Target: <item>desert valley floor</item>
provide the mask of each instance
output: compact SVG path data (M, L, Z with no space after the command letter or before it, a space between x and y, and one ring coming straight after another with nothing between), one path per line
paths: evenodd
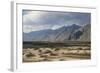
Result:
M42 47L38 48L23 48L23 56L22 59L23 57L23 61L24 63L31 62L36 62L51 61L62 61L77 60L82 60L91 59L91 51L90 46L68 46L66 47L53 47L49 48L51 47L47 47L41 48Z

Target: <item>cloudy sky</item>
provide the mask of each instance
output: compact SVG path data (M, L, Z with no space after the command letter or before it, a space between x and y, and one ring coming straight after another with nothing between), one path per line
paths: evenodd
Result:
M89 13L85 13L71 12L58 12L44 11L35 11L27 10L23 10L22 14L23 18L23 32L27 33L33 31L37 31L45 29L50 29L54 30L62 27L63 26L68 26L74 24L80 25L89 24L91 23L91 14Z

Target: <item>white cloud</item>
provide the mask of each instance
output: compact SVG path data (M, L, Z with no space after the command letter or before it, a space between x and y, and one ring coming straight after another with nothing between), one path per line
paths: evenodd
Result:
M55 30L60 28L65 25L55 25L50 29Z
M23 28L23 32L29 33L28 32L41 30L46 29L51 29L51 26L50 25L46 25L42 26L41 24L37 26L36 24L34 25L24 25Z
M41 15L45 14L44 13L37 11L28 11L30 12L25 15L23 15L23 20L24 24L34 20L34 21L41 17ZM27 23L26 25L28 25Z
M37 29L42 30L43 28L43 26L40 26L38 23L38 25L31 22L36 21L37 23L37 21L44 13L37 11L29 11L27 14L23 15L23 32L27 32L25 33L29 32L39 30Z

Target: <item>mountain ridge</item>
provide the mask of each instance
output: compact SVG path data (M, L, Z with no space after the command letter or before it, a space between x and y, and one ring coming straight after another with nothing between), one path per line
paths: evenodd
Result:
M91 33L90 28L91 26L88 24L84 26L80 26L75 24L73 24L69 26L63 26L60 28L55 30L49 29L42 30L38 31L34 31L29 33L23 33L23 41L44 41L55 42L62 41L60 42L74 41L88 41L86 40L90 41L90 31ZM87 37L88 35L88 39Z

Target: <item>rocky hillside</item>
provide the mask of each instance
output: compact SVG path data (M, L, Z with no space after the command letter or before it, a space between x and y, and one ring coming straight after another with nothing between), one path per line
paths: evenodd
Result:
M60 42L75 41L90 41L91 39L91 25L89 24L83 26L75 25L77 24L73 24L69 26L64 26L60 28L55 30L49 29L37 31L35 31L28 33L23 33L23 40L26 41L43 41L56 42Z

